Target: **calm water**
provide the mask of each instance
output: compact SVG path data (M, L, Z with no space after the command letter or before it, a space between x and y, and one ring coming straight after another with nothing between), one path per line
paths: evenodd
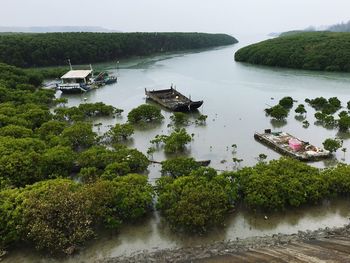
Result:
M338 134L336 130L328 129L314 125L314 109L308 108L307 119L311 124L308 129L303 128L301 122L295 119L294 108L285 123L272 123L264 113L264 108L277 103L279 99L285 96L291 96L300 103L304 103L304 99L320 96L328 97L337 96L345 106L350 97L350 74L326 73L262 67L234 62L234 52L239 48L259 39L251 39L236 45L193 53L181 53L122 61L117 70L114 64L99 65L118 75L118 83L81 95L68 96L70 106L85 102L103 102L125 110L122 118L96 120L103 123L100 133L117 122L125 122L127 113L133 108L145 102L144 89L157 89L168 88L173 83L179 91L195 100L204 100L204 104L200 110L202 114L208 115L207 124L203 126L191 125L187 127L188 134L195 133L194 139L189 146L186 154L200 160L212 160L211 167L222 170L233 169L232 156L243 159L242 165L253 165L257 162L256 157L261 153L267 154L268 159L280 158L278 154L255 141L253 137L254 132L269 128L286 131L316 145L321 145L325 138L340 136L344 139L344 147L350 148L350 136L346 134ZM347 200L338 200L318 206L298 209L287 213L270 215L268 220L264 220L262 215L254 215L243 210L237 212L228 218L226 228L214 231L207 236L201 237L187 237L171 233L156 213L142 223L135 226L126 226L118 235L104 235L102 239L91 243L81 254L67 260L65 262L89 262L101 257L122 255L145 249L150 250L207 243L215 241L278 233L294 233L301 230L338 226L348 223L350 212ZM156 134L167 134L172 130L167 127L171 113L162 111L166 118L162 124L152 127L137 129L129 146L137 148L145 153L150 146L149 142ZM4 262L28 262L47 261L31 251L20 250L12 253ZM159 177L159 166L152 164L149 168L149 178L152 183ZM168 157L160 150L153 155L153 159L159 161ZM334 160L312 163L319 167L334 164ZM233 155L231 151L231 144L238 144L237 152ZM336 157L339 161L343 158L343 153L339 152ZM350 157L345 156L345 162L350 161Z

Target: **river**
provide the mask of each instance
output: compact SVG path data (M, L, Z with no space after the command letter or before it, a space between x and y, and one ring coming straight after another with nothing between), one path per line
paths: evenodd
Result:
M350 149L350 134L338 134L337 130L324 128L314 124L314 110L307 106L307 119L311 126L306 129L302 127L302 123L295 118L294 108L285 123L274 123L262 111L269 105L275 105L281 97L289 96L303 104L305 99L323 96L327 98L337 96L345 106L350 97L350 75L345 73L330 73L274 68L237 63L234 60L234 52L239 48L263 38L240 39L240 44L201 51L160 55L144 58L135 58L122 61L118 65L111 63L96 65L118 75L118 83L80 95L68 95L69 107L84 102L103 102L125 110L122 118L101 118L94 122L103 124L99 132L101 133L117 122L125 122L127 113L133 108L145 102L144 89L157 89L168 88L172 83L181 92L195 100L205 100L200 112L208 116L206 126L190 125L186 128L189 134L194 134L194 139L189 146L185 154L200 160L211 160L211 167L221 170L230 170L234 168L232 157L243 159L241 166L256 164L259 153L265 153L270 161L281 156L253 139L254 132L270 128L277 130L284 130L313 144L321 146L325 138L340 136L344 141L344 147ZM240 209L229 217L225 228L215 230L205 236L190 237L172 233L156 212L141 223L124 226L118 234L103 234L98 240L90 242L79 254L68 259L52 260L49 262L92 262L99 258L127 254L142 250L152 250L201 244L221 240L267 235L278 233L294 233L300 230L313 230L323 227L341 226L347 223L350 215L348 200L335 200L318 206L306 207L282 213L268 215L268 220L264 219L265 214L256 214ZM168 126L171 113L163 111L165 118L164 123L151 127L138 128L129 144L145 153L150 146L149 142L157 134L166 134L171 130ZM16 249L2 262L48 262L48 259L30 249ZM150 182L154 183L160 175L158 165L150 165L148 174ZM161 149L153 154L153 160L161 161L167 158ZM312 163L319 168L334 164L335 160ZM340 151L334 157L347 163L350 158ZM236 153L232 153L231 144L237 144ZM194 113L191 119L196 118Z

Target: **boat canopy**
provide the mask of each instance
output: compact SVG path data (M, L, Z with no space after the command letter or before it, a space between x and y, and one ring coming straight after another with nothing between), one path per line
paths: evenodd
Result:
M62 79L83 79L90 75L92 72L92 70L71 70L65 74L60 78Z

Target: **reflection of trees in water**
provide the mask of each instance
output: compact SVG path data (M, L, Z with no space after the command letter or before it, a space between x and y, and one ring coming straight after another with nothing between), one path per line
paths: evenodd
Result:
M84 249L79 253L73 261L82 262L88 262L92 261L94 262L101 258L107 258L111 256L111 250L115 253L118 251L118 247L123 246L122 250L116 254L119 255L126 253L124 252L126 246L128 253L131 253L139 250L137 243L141 241L147 245L154 234L154 230L152 226L155 226L157 223L154 213L152 213L133 223L127 223L122 225L120 229L115 230L107 229L101 229L96 232L98 239L89 241L84 245Z
M296 120L300 122L304 121L305 119L306 121L306 116L302 115L296 115L294 116L295 120Z
M337 137L343 140L347 140L350 139L350 131L345 132L341 131L338 131L336 135L336 137Z
M314 124L315 126L324 128L328 130L333 130L335 128L334 124L327 124L321 121L315 121Z
M224 225L212 228L206 233L198 234L189 233L185 232L178 232L174 230L170 229L169 225L160 215L160 222L156 225L157 229L157 233L161 240L166 240L169 242L176 242L180 246L193 246L206 244L210 244L214 242L225 240L227 235L228 227L232 221L232 216L229 215L226 219Z
M331 158L324 159L323 161L324 167L331 167L335 166L339 163L338 160L335 155L332 155Z
M349 217L349 198L338 198L340 199L328 200L324 200L321 204L317 205L307 205L297 208L290 208L283 212L272 212L268 213L261 211L257 212L253 212L250 210L244 209L240 209L238 216L242 216L246 221L249 225L250 228L253 228L261 231L272 230L278 227L278 225L287 224L289 226L296 226L299 222L299 221L304 219L309 218L314 220L319 219L321 220L329 216L331 222L331 218L334 214L338 214L344 217ZM266 215L267 219L264 219Z
M280 128L286 125L288 123L286 122L288 121L284 120L271 119L271 121L270 122L273 128Z
M135 131L147 131L159 128L161 128L162 124L162 122L148 122L150 123L146 123L134 124L133 125L135 129Z
M164 156L165 155L167 159L170 159L178 157L189 157L187 158L191 157L191 142L182 152L172 153L168 153L164 152ZM163 147L158 148L160 149Z

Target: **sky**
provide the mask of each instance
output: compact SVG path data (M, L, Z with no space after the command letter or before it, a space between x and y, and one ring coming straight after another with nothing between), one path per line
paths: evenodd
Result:
M174 31L193 32L213 32L227 33L232 35L253 34L267 34L273 32L281 32L296 29L303 29L311 25L317 26L328 25L350 20L350 0L123 0L0 0L1 5L0 12L0 26L98 26L128 32L140 31L147 32L170 32Z

